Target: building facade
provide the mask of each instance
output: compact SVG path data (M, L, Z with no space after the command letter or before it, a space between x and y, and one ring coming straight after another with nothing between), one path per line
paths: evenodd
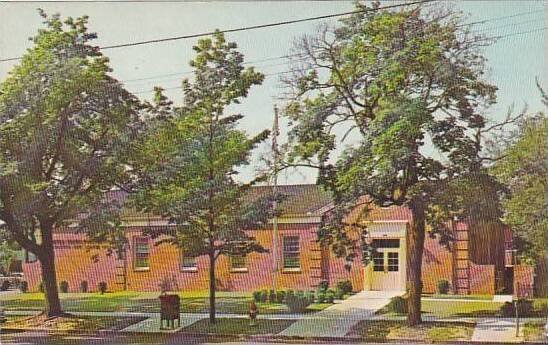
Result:
M405 290L407 278L407 235L412 221L409 210L401 207L376 208L368 214L367 224L369 240L376 249L368 266L363 264L361 253L357 252L355 260L350 265L317 242L317 232L323 217L330 211L333 202L328 194L316 185L291 185L277 187L284 196L278 221L276 242L272 227L247 231L269 252L250 254L244 257L219 257L216 267L217 285L220 291L249 291L272 288L274 281L279 289L312 290L323 280L333 286L340 280L350 280L355 291L368 290ZM58 282L67 281L71 292L78 292L82 282L86 281L91 291L95 290L99 282L106 282L109 290L161 291L161 285L168 283L175 290L206 290L208 286L208 257L186 257L184 250L169 244L155 244L156 241L142 234L146 227L169 226L166 220L125 209L123 217L128 240L124 256L109 255L105 247L88 241L85 236L68 228L56 230L54 237ZM441 245L436 238L426 237L422 274L424 293L434 293L439 280L448 280L452 292L462 294L494 294L497 289L515 290L514 278L507 273L503 275L504 281L497 281L496 260L483 260L481 264L475 263L469 252L470 230L466 224L460 223L454 226L456 240L449 246ZM30 257L23 265L24 277L28 281L30 290L37 290L41 281L39 263ZM504 265L519 273L520 283L532 288L532 270L526 266L518 266L507 257ZM121 201L126 197L124 193L117 191L108 196ZM508 256L511 243L505 243L500 256ZM270 187L256 187L255 192L264 193ZM354 240L359 241L360 237L357 233ZM277 249L271 246L277 242Z

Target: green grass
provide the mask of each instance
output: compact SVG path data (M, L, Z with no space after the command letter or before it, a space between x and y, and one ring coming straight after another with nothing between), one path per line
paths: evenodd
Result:
M448 301L433 301L423 300L421 311L424 313L429 313L442 318L467 317L476 317L493 316L499 314L499 310L503 303L497 303L485 301L464 302Z
M145 318L131 317L116 317L74 316L68 316L50 319L42 315L28 317L12 317L8 318L6 323L1 327L5 328L25 330L40 329L67 331L95 332L99 330L120 330L143 320Z
M492 300L493 296L493 295L482 294L470 295L462 295L442 294L423 294L422 297L425 298L447 299L466 299L471 300L469 299L476 300Z
M63 309L68 312L78 311L129 312L160 312L159 293L126 291L101 294L97 293L68 293L60 294L61 302ZM217 311L222 313L247 314L251 297L250 293L218 292L216 296ZM1 297L0 304L6 310L43 310L45 306L44 298L42 293L27 293ZM209 309L209 299L206 291L186 292L179 293L181 300L181 312L196 313L206 313ZM289 313L287 306L283 304L257 303L260 314L280 314ZM313 312L324 309L330 305L327 304L312 304L307 310Z
M544 324L540 322L528 322L523 325L523 331L524 339L527 341L537 341L544 340L543 330Z
M359 336L364 340L373 342L378 341L384 342L385 341L409 339L415 341L438 342L443 342L461 340L469 340L472 336L475 325L471 323L428 322L414 327L407 326L404 322L394 321L362 321L352 328L350 335Z
M230 318L219 318L215 324L210 324L208 320L201 320L183 329L184 332L221 334L238 335L274 334L278 333L290 326L295 320L270 320L258 319L255 326L250 326L250 322L248 319L238 318L228 319Z

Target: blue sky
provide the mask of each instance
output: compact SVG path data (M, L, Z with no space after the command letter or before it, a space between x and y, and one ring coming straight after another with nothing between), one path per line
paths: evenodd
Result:
M342 1L287 1L265 2L143 2L113 3L109 2L89 3L36 3L32 2L0 3L0 58L20 56L31 43L27 40L42 24L35 8L41 7L49 13L59 12L64 16L77 16L85 14L90 16L90 29L100 34L96 44L106 45L211 31L217 28L226 29L342 12L353 10L352 2ZM545 28L547 12L544 1L453 1L456 7L470 14L469 22L514 16L476 25L474 29L493 36L519 34L501 40L485 50L489 69L487 78L499 87L498 103L488 110L489 117L495 119L504 117L509 106L514 103L519 110L526 102L532 112L542 109L534 77L540 77L544 85L548 85L546 70L546 30L524 34L518 33ZM188 62L193 55L192 46L197 40L186 40L109 50L104 53L110 58L114 76L125 82L127 88L143 98L150 98L152 86L158 85L168 89L167 93L177 104L183 97L178 88L182 77L188 76ZM288 69L286 58L254 63L256 68L267 75L264 85L253 88L249 96L237 110L246 116L240 125L251 134L272 126L272 107L283 90L277 74ZM319 22L307 22L297 24L228 34L227 39L237 42L248 62L287 55L294 39L313 30ZM315 182L316 172L308 170L292 170L280 176L280 183ZM0 63L0 80L4 79L14 62ZM246 179L253 175L255 163L242 170L242 178ZM282 142L285 121L282 120ZM266 150L262 147L256 157ZM382 1L386 5L394 1Z

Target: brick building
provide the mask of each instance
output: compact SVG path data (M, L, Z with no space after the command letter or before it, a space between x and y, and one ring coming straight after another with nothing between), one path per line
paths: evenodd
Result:
M406 238L411 220L410 211L401 207L376 208L368 214L367 225L372 243L377 249L369 266L364 267L360 252L347 270L344 260L335 256L328 248L322 248L316 240L316 233L322 219L331 209L332 201L329 194L316 185L289 185L277 187L285 197L280 207L282 213L278 219L278 258L276 280L280 288L310 290L326 279L332 286L341 280L350 279L355 290L405 290L407 261ZM146 227L169 226L165 219L124 209L123 220L129 242L123 258L108 254L104 247L86 241L85 235L76 233L69 228L58 229L54 235L58 281L68 281L70 291L78 291L81 281L87 281L91 290L100 282L106 282L109 290L157 291L161 281L168 280L180 290L206 290L208 286L208 257L186 257L184 250L169 244L157 244L141 233ZM462 294L493 294L497 290L511 292L514 288L514 271L519 275L522 288L532 289L532 270L527 266L514 265L511 248L511 236L508 229L492 229L488 238L489 256L469 243L479 236L464 223L453 225L455 241L448 247L439 244L437 239L427 236L424 250L422 279L425 293L435 292L437 282L443 279L450 282L452 292ZM270 252L266 253L253 253L245 257L220 257L216 266L219 290L232 291L247 291L270 288L273 283L273 230L268 228L248 231ZM31 290L37 290L41 280L39 263L31 258L23 264L24 274ZM120 191L113 191L107 197L123 202L127 195ZM270 187L255 187L254 193L267 193ZM361 237L356 233L356 241Z

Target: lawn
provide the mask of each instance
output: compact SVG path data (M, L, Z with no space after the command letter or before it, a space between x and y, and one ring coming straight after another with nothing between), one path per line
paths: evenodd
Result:
M502 303L498 303L486 301L463 302L449 301L438 301L422 300L422 312L432 314L438 317L443 318L470 317L481 317L498 315Z
M145 319L144 318L132 317L102 317L80 316L69 316L53 318L48 318L44 315L38 315L29 317L9 317L6 322L2 326L3 328L27 330L32 329L39 329L63 331L70 331L74 330L88 332L95 332L99 330L120 330Z
M538 341L545 340L543 333L543 330L544 324L540 322L528 322L523 325L523 331L524 339L527 341Z
M440 342L455 341L470 340L474 330L475 324L471 323L435 322L429 322L413 327L407 326L404 322L398 321L362 321L352 328L352 330L349 335L361 337L364 341L373 342L379 342L403 340L409 340L423 342Z
M183 329L184 332L199 333L224 334L235 335L253 335L276 334L282 331L291 325L295 320L272 320L258 319L255 326L250 326L250 322L248 319L240 318L219 318L215 324L210 324L208 319L201 320Z
M477 300L491 300L493 299L493 295L480 294L468 295L464 295L442 294L422 294L423 299L424 298L446 299L456 299Z
M158 297L160 293L138 292L125 291L101 294L97 293L62 293L60 296L63 309L68 312L79 311L85 312L90 311L99 311L110 312L114 311L137 312L159 312L160 305ZM43 310L45 305L43 293L26 293L14 295L5 296L0 299L0 306L7 310ZM246 293L224 292L218 292L216 301L217 311L221 313L247 314L251 295ZM181 298L181 312L195 313L208 312L209 308L209 301L207 292L183 292L178 294ZM283 304L257 303L260 314L280 314L289 313L287 306ZM330 304L313 304L308 308L309 312L313 312L324 309Z

